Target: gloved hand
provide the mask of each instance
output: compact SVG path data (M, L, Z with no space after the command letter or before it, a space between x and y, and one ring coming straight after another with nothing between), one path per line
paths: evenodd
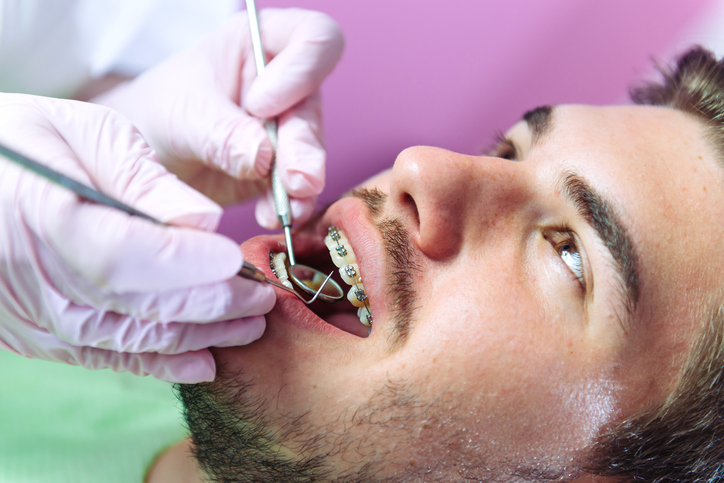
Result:
M177 179L162 167L137 130L126 119L104 107L80 102L13 94L0 94L0 142L174 227L161 226L100 205L80 200L77 196L0 156L0 348L33 358L77 364L92 369L106 368L142 375L150 374L162 380L191 383L214 379L215 363L207 347L246 344L260 337L266 325L262 315L272 308L275 298L272 288L234 276L241 267L242 255L236 243L213 232L221 216L221 208Z
M258 16L268 64L264 77L257 77L246 11L238 13L197 45L174 56L126 84L121 85L94 100L119 111L131 120L158 155L160 161L179 178L221 204L227 204L247 199L267 189L271 158L271 144L259 118L279 117L277 163L282 182L289 193L294 221L303 221L312 214L317 196L324 186L325 151L323 147L319 87L341 56L344 40L338 25L323 13L296 9L265 9ZM278 226L271 195L260 198L256 213L258 222L269 229Z

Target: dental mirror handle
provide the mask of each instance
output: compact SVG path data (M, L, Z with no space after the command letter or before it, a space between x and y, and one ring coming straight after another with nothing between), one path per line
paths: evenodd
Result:
M264 119L264 125L272 145L271 178L271 185L275 208L280 225L283 227L287 246L287 250L290 266L296 265L291 236L291 226L292 220L291 209L288 195L283 185L275 161L278 142L277 120L273 119ZM254 0L246 0L246 4L250 27L250 32L256 65L257 75L261 76L265 71L266 59L263 51L257 13Z
M260 282L264 282L269 283L275 286L284 290L292 293L296 295L295 291L285 286L270 279L259 269L254 265L248 262L249 261L244 261L242 267L239 272L238 275L242 277Z

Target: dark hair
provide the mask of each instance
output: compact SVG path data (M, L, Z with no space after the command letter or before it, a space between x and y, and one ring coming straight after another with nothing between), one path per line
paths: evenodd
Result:
M721 302L707 313L698 337L680 373L677 387L661 405L625 420L615 428L598 438L592 452L594 456L587 471L595 475L619 477L624 481L669 482L712 482L724 480L724 307ZM664 82L645 84L631 90L631 96L635 103L668 107L690 113L702 121L709 131L709 138L724 161L724 61L717 61L713 53L697 46L683 54L672 68L660 68Z

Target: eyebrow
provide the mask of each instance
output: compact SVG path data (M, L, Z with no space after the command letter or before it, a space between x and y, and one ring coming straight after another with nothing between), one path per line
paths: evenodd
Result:
M597 233L613 257L616 271L620 284L619 290L622 294L624 303L629 316L634 312L639 297L638 274L638 261L635 248L629 233L610 203L599 193L594 190L584 179L573 173L567 173L563 179L563 191L566 197L573 203L580 215Z
M532 135L532 147L536 144L540 138L546 134L550 129L552 119L553 107L549 105L544 105L528 111L523 115L523 119L527 123Z

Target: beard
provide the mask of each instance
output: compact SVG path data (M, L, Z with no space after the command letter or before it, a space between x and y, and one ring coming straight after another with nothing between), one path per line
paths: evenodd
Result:
M454 403L443 395L426 402L418 391L400 381L387 381L366 404L345 410L332 425L322 426L311 423L308 414L274 414L274 398L255 395L251 384L244 379L243 373L229 374L220 366L216 381L192 385L176 384L175 389L184 407L183 415L191 436L192 455L210 483L260 483L315 482L348 483L457 482L522 483L567 482L579 477L579 471L552 459L521 460L518 455L513 459L494 454L486 440L470 440L471 430L457 419ZM399 444L390 446L392 440Z
M322 426L312 424L308 414L272 414L274 406L273 398L254 395L251 384L245 381L242 373L229 374L221 367L214 382L190 385L178 384L174 387L184 407L184 418L191 435L193 449L192 454L209 481L229 483L244 482L343 482L347 483L376 481L389 482L415 481L414 474L384 476L390 462L376 451L380 444L392 438L399 441L410 441L412 421L427 410L416 395L410 393L409 388L399 383L390 382L365 405L345 411L333 424Z

